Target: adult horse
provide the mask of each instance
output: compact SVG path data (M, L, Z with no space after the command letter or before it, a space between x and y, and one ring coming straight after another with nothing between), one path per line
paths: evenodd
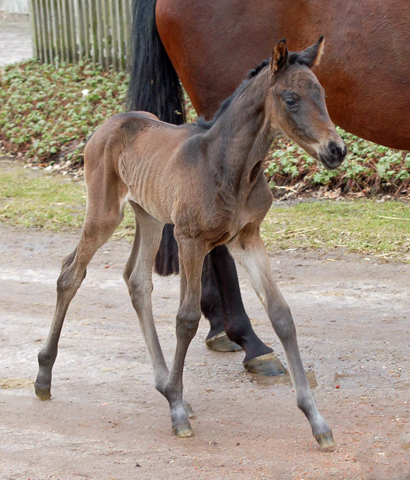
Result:
M410 124L406 118L410 109L410 44L408 40L410 8L399 0L389 2L342 0L297 0L290 2L275 0L259 0L255 3L244 0L202 0L134 0L132 39L134 48L129 95L130 109L151 111L165 121L178 124L185 120L180 78L197 112L209 119L216 112L222 101L234 91L246 72L270 54L270 46L276 38L286 37L291 48L297 51L321 34L326 37L326 54L321 65L317 67L317 76L326 90L328 110L333 121L348 131L375 142L400 149L410 149ZM202 311L212 325L206 341L215 350L235 349L235 345L229 342L226 335L246 351L244 364L249 370L273 375L283 373L284 369L272 353L255 334L242 304L234 262L223 245L209 253L204 265L202 288ZM165 275L178 272L178 259L171 227L166 226L156 265L157 272Z

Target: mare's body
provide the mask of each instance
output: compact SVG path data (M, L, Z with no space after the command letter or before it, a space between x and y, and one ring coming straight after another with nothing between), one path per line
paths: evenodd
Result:
M402 0L381 1L377 0L295 0L288 2L281 0L260 0L253 2L246 0L157 0L156 21L161 40L197 112L208 117L212 116L223 99L235 90L244 73L269 55L269 46L275 38L286 37L293 49L298 50L321 34L326 37L326 55L315 73L326 91L327 106L332 120L347 131L371 141L394 148L410 150L410 123L407 118L410 107L410 3Z

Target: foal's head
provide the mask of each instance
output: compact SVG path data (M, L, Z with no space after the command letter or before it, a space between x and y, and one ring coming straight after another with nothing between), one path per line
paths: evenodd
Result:
M286 40L281 40L275 45L270 65L272 77L272 85L271 94L267 103L274 107L270 109L271 121L273 125L278 127L288 136L315 158L323 163L326 168L331 169L337 168L343 161L346 155L346 147L330 119L326 107L324 90L310 68L318 64L323 50L324 43L322 36L318 42L300 53L287 52Z

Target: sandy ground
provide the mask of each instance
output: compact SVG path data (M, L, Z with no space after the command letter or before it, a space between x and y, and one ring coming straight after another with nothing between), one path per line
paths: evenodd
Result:
M304 256L289 252L272 257L272 266L279 284L292 309L297 324L300 346L306 369L315 372L319 385L314 391L320 410L333 429L337 446L332 452L321 451L311 435L310 428L302 413L297 410L291 385L263 384L242 369L243 353L216 353L205 348L207 323L204 319L188 353L185 377L185 392L197 415L192 424L196 435L188 439L178 439L172 435L167 403L153 387L153 378L137 322L120 274L131 246L126 242L113 241L102 247L91 264L87 276L68 313L54 374L51 401L42 402L35 397L32 383L37 371L36 355L47 334L54 308L55 284L62 257L74 248L77 238L75 234L53 234L0 226L0 436L0 478L5 480L82 479L104 480L198 478L209 479L410 479L409 360L410 265L378 264L360 257L330 257ZM155 278L154 295L155 318L166 357L170 362L175 344L174 322L178 301L178 278ZM242 280L245 303L258 333L284 360L283 352L255 296L246 282Z

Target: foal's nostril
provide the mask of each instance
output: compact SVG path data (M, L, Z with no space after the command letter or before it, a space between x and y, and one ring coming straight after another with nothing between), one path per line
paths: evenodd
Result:
M340 146L334 142L333 141L329 142L328 147L327 149L330 156L331 157L335 160L341 161L345 158L347 151L346 145Z
M333 156L339 155L338 154L339 148L334 142L330 142L328 146L329 153Z
M347 151L346 145L343 142L342 147L336 143L332 141L327 144L326 151L320 155L320 159L327 169L332 169L337 168L343 161L346 155Z

